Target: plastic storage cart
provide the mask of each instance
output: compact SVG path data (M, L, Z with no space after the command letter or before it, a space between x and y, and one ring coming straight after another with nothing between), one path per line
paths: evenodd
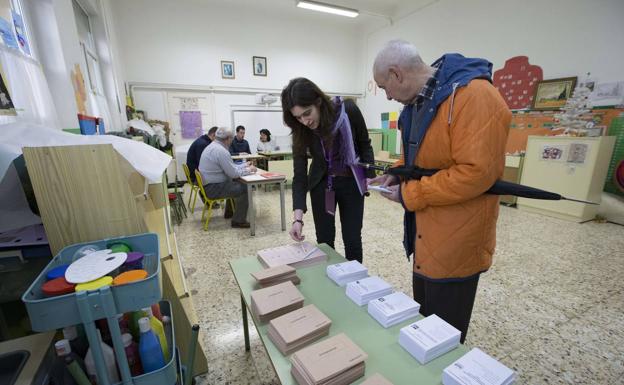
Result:
M123 313L140 310L159 301L162 295L162 287L159 255L159 242L157 234L148 233L132 236L113 238L68 246L61 250L41 273L22 297L28 311L33 330L41 332L83 323L90 346L94 347L93 354L98 378L102 385L112 385L105 369L103 354L97 339L95 320L107 319L111 335L116 358L122 381L118 384L131 385L175 385L178 377L177 373L175 339L173 327L174 323L169 302L165 301L160 302L162 314L171 317L169 346L171 357L164 367L158 370L132 378L127 362L116 315ZM86 245L96 245L103 249L109 244L118 241L125 242L134 250L144 253L143 268L149 273L146 279L128 284L117 286L108 286L92 291L86 291L53 297L44 297L41 288L46 280L46 272L60 265L71 263L74 253L80 248Z

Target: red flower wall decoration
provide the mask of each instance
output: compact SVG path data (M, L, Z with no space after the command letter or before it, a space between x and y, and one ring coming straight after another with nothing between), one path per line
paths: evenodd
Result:
M517 109L530 108L537 84L543 79L543 73L541 67L529 64L528 56L517 56L507 60L503 68L496 71L493 77L493 84L499 91L510 109Z

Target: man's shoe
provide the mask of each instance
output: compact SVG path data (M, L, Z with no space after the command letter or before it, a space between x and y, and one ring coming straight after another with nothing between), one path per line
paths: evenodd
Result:
M232 221L231 223L231 227L234 228L250 228L250 223L248 222L236 222Z

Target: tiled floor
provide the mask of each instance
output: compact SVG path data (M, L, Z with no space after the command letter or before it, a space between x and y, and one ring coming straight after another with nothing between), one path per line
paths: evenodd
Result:
M518 384L624 384L624 227L612 224L590 223L576 224L501 206L498 228L498 243L493 267L481 277L467 340L467 346L477 346L519 372ZM210 369L208 374L198 378L198 384L278 384L255 330L251 327L252 353L245 353L240 312L240 297L228 264L231 259L255 254L256 250L289 242L288 233L280 231L279 193L260 191L257 195L257 228L256 237L249 236L249 230L233 229L217 210L207 232L202 231L199 221L201 208L176 228L179 245L201 323ZM411 294L411 268L404 255L402 247L402 208L374 194L366 202L363 236L364 262L371 272L384 278L398 290ZM305 236L315 242L311 213L306 216ZM291 216L290 189L286 201L288 223ZM336 244L338 252L344 253L339 235Z

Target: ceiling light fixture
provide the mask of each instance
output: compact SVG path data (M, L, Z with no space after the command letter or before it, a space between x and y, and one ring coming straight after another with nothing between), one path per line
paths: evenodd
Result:
M358 10L329 4L313 1L306 0L306 1L297 1L297 7L322 12L334 14L354 18L360 14Z

